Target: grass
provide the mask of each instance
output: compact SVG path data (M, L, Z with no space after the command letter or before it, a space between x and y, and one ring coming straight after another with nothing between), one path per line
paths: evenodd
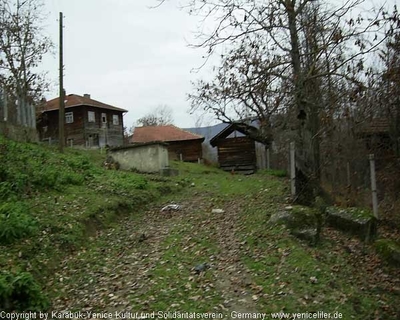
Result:
M58 264L65 254L69 254L86 245L87 237L96 233L96 229L108 227L122 215L133 213L134 209L153 201L161 196L160 187L170 192L181 187L173 182L164 182L153 181L147 177L139 174L107 170L101 167L106 155L98 151L67 149L63 155L53 148L34 144L13 142L0 136L0 160L2 164L0 171L0 196L1 200L0 211L0 244L2 254L0 256L0 269L16 276L28 274L32 276L32 283L40 287ZM6 303L0 302L0 307L6 310L16 308L20 305L14 291L0 288L0 295L9 296ZM0 281L7 279L5 274L0 276ZM38 305L32 299L31 307ZM29 302L23 306L30 307Z
M193 272L193 268L200 263L213 261L211 257L225 257L231 248L251 277L249 291L256 285L256 308L261 312L303 312L317 310L342 313L345 319L391 318L396 311L398 295L395 289L389 290L383 285L381 275L387 273L390 279L396 280L396 273L392 267L368 263L375 258L371 252L375 249L364 244L362 255L354 255L343 248L355 242L352 238L326 231L322 236L322 241L317 247L311 247L295 238L282 226L272 226L268 224L269 217L288 205L288 185L282 174L264 171L251 176L232 175L216 168L195 164L175 162L170 165L181 172L179 176L169 177L106 170L101 167L105 154L94 151L66 149L64 155L49 147L30 144L17 144L0 137L0 198L0 252L0 308L6 310L41 310L52 304L73 298L71 292L84 296L73 306L75 311L82 309L92 295L102 294L92 311L102 311L114 303L114 295L123 295L132 310L207 312L221 309L227 294L218 284L223 271L212 268L200 276ZM164 220L150 219L145 209L150 203L158 215L161 206L172 202L192 204L183 215ZM157 245L145 242L139 244L137 236L141 232L153 232ZM303 215L304 209L293 205L293 212ZM226 211L220 215L210 213L215 207ZM314 208L305 214L314 213Z
M288 174L286 170L272 169L265 169L260 172L261 174L265 174L277 177L283 178L288 176Z
M166 238L163 244L164 248L159 264L151 271L150 275L155 281L150 290L145 293L137 304L133 301L134 305L140 308L142 301L149 297L156 297L156 299L149 299L148 311L157 310L170 311L174 312L177 308L184 312L190 312L194 310L198 312L208 312L223 301L216 290L212 286L213 280L212 273L206 272L201 278L193 273L193 267L206 261L209 261L209 256L217 254L219 248L208 237L208 231L198 232L193 238L193 231L190 224L181 225L171 232L171 235Z
M295 238L282 226L272 226L267 223L269 217L280 209L274 201L264 200L263 207L268 209L261 213L255 205L242 213L242 219L244 226L242 237L248 244L247 253L243 257L243 261L255 276L255 281L263 290L264 299L259 300L261 309L270 312L277 312L281 310L288 312L308 312L312 310L323 310L327 312L339 312L343 314L345 319L365 319L374 316L379 309L385 315L383 304L395 307L396 295L389 294L378 301L374 292L366 290L369 275L360 273L361 263L354 262L352 256L337 245L335 239L324 238L321 244L316 247L310 247ZM372 247L366 250L372 251Z

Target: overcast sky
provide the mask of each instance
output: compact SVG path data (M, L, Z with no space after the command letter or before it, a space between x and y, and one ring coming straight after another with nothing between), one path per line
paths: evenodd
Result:
M172 108L176 126L191 127L195 126L196 117L189 114L190 102L185 98L192 90L191 80L209 77L212 64L208 63L198 74L192 71L203 64L204 50L189 48L188 44L195 41L195 32L199 23L198 18L190 16L178 8L179 0L170 0L155 10L149 8L158 4L157 0L44 0L49 14L46 23L46 32L52 39L56 46L54 56L47 56L42 66L49 74L49 78L54 84L51 92L45 97L49 99L58 96L58 57L59 11L64 13L64 43L65 87L67 94L80 94L89 93L93 99L129 110L124 119L124 125L130 127L141 117L159 105L167 105ZM373 4L381 3L383 0L368 0L363 5L364 10ZM211 124L210 117L203 121L203 125ZM391 8L394 0L387 0ZM334 0L342 2L346 0Z
M188 113L190 105L186 98L192 87L190 81L198 79L206 70L195 73L190 71L203 63L201 49L188 48L188 43L193 41L198 21L177 7L178 1L171 1L156 9L150 9L149 6L157 4L156 0L45 0L47 9L50 13L46 22L46 32L56 45L56 55L46 57L43 65L54 85L45 98L51 99L58 96L58 42L59 11L64 13L64 57L65 73L64 84L67 94L80 94L89 93L93 99L129 110L124 119L124 125L129 127L138 119L159 105L167 105L173 108L175 124L181 127L193 127L196 119Z

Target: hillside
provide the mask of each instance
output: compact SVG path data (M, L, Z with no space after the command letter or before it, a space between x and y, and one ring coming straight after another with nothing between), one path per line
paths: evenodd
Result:
M315 247L294 237L281 225L271 225L268 221L272 215L283 210L289 203L287 179L274 177L280 172L261 172L251 176L232 175L211 167L184 163L172 164L181 171L179 176L170 178L106 170L100 166L105 155L95 152L68 150L64 155L46 147L0 140L2 167L1 171L2 219L0 267L2 271L0 282L1 310L64 310L88 312L179 312L216 312L228 319L237 317L238 313L265 313L268 319L278 312L300 312L307 314L320 311L346 319L395 319L400 310L397 304L400 294L400 271L380 259L373 246L326 226L322 229L321 240ZM170 204L179 204L179 210L160 210Z
M147 177L137 174L103 169L101 165L105 156L98 151L66 150L65 154L61 154L54 148L32 144L17 143L0 137L0 199L0 252L0 309L10 310L32 308L46 308L50 302L45 295L40 294L43 283L58 265L62 258L82 247L87 241L88 237L95 236L97 231L108 226L119 219L121 215L129 214L138 208L179 187L175 184L152 177Z

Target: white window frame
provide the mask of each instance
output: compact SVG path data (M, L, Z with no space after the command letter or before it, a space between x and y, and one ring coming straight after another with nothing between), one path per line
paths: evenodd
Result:
M95 117L95 112L93 111L88 111L88 122L96 122Z
M119 116L116 114L114 114L113 117L113 125L119 125Z
M102 113L101 115L101 119L102 123L105 123L103 124L107 123L107 114L106 113Z
M66 112L65 115L65 122L66 124L73 123L74 121L73 112Z

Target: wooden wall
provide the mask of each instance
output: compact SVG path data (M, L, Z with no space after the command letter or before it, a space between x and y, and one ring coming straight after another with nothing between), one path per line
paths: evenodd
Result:
M73 123L65 123L65 133L66 143L68 146L72 138L74 146L89 146L89 137L92 144L91 147L96 147L108 145L111 146L119 146L123 144L123 117L122 112L104 109L82 106L83 107L66 108L64 112L73 112ZM59 112L56 110L47 112L42 116L44 120L42 120L39 128L40 140L46 140L50 138L54 141L58 141L58 118ZM95 122L88 122L88 111L95 111ZM119 116L119 125L113 125L113 116L114 114ZM107 123L103 124L101 117L101 113L106 113Z
M199 158L202 159L202 142L199 138L199 140L194 140L178 141L168 142L168 151L170 160L180 160L180 154L182 154L182 160L188 162L197 162Z
M245 173L253 173L256 169L256 163L257 163L255 147L255 141L247 137L238 137L234 138L230 138L222 139L217 143L218 151L218 161L221 168L227 171L231 171L232 170Z
M88 142L91 135L95 146L99 146L101 147L106 145L113 146L118 146L123 145L123 117L122 112L105 109L96 108L87 106L85 109L85 140ZM88 122L88 111L95 112L95 122ZM119 121L118 125L113 125L113 115L118 115ZM106 113L107 122L105 123L102 122L102 113Z

